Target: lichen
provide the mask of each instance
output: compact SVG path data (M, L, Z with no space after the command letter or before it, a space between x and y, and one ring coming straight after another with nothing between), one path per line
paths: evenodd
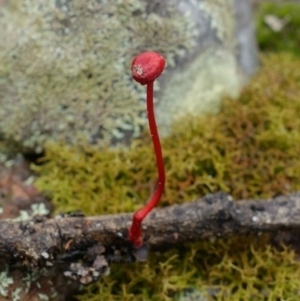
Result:
M140 93L142 87L130 85L130 65L132 57L141 51L149 49L160 52L165 55L169 65L174 65L176 57L184 55L186 51L193 46L194 33L188 18L182 15L170 5L164 17L147 12L147 2L132 0L121 0L113 2L90 0L82 2L78 0L68 1L63 0L51 1L14 0L5 2L0 14L0 31L2 39L0 51L0 131L5 139L22 147L40 152L46 140L57 141L61 139L74 144L81 138L103 145L123 139L125 133L137 136L146 122L143 98Z
M69 300L69 296L76 290L77 293L79 291L69 283L60 272L56 269L49 270L45 269L35 270L37 269L30 270L22 269L22 267L14 265L8 265L1 261L0 280L0 300L5 301L9 300L14 301L37 300L43 301L47 300L56 301ZM70 284L66 289L66 283Z
M18 217L13 219L15 221L25 221L32 220L35 215L45 215L45 216L49 214L49 210L46 207L44 203L36 203L31 205L31 209L30 211L26 210L20 210L19 215Z
M7 291L10 285L14 283L14 282L13 278L9 277L8 270L8 268L0 273L0 295L4 297L6 297L8 295L8 291Z
M50 300L48 296L44 294L40 294L42 293L38 294L38 296L41 301L49 301Z
M203 1L198 1L200 10L204 12L210 19L211 28L214 29L219 40L223 42L223 45L228 47L232 50L235 46L235 31L234 0L205 0Z
M21 297L20 298L21 291L22 293L22 288L20 287L16 289L12 292L12 301L19 301Z
M224 190L232 194L236 199L249 198L264 198L300 190L299 162L300 142L300 60L288 54L274 54L262 58L263 67L237 100L225 99L220 112L216 115L197 117L179 120L172 134L162 141L167 174L166 190L161 203L162 206L188 201L210 192ZM293 251L285 247L281 251L270 246L268 237L240 237L226 240L220 240L182 246L175 250L162 254L151 254L146 264L112 265L110 275L85 288L84 295L77 297L82 300L142 300L174 300L186 289L194 288L202 292L210 300L225 300L242 301L255 300L260 301L299 300L298 280L300 275L300 266ZM45 156L36 169L40 175L35 184L51 196L57 211L82 209L86 214L107 214L134 211L147 201L155 186L156 173L150 137L146 133L127 150L115 150L103 149L100 153L97 148L83 143L79 146L73 147L62 144L48 144Z

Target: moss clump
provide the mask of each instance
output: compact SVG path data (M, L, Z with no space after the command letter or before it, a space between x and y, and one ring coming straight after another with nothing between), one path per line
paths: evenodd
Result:
M166 191L161 204L165 205L187 201L210 192L226 190L236 198L267 197L300 189L300 117L300 61L289 54L274 54L263 58L263 69L243 92L238 101L225 99L220 114L179 122L172 135L163 141L163 146L167 175ZM229 300L244 301L253 300L258 301L299 300L298 281L300 274L300 265L294 259L294 253L287 249L278 251L266 246L268 242L262 239L252 240L239 238L213 243L209 242L185 246L162 255L153 254L145 265L138 264L120 267L112 267L112 274L87 288L82 300L173 300L182 289L193 287L206 293L213 291L219 301ZM145 202L154 189L156 173L150 138L147 133L144 139L134 142L129 150L98 150L90 146L73 147L49 143L42 165L36 168L41 175L35 184L41 189L48 192L56 206L56 211L81 209L87 214L115 213L135 210Z
M259 6L256 17L257 21L257 36L260 49L264 51L269 51L273 52L278 51L287 51L295 54L299 56L300 54L300 5L297 3L274 3L269 2L263 3ZM283 20L287 23L281 31L277 32L274 31L269 27L265 24L264 19L267 14L273 15Z
M175 59L185 54L194 44L195 32L190 21L171 5L167 6L164 16L148 12L147 1L121 0L116 2L92 0L52 1L13 0L6 1L0 13L0 35L2 39L0 50L0 131L4 138L19 144L23 148L40 152L46 141L64 140L74 144L82 137L93 143L105 144L122 140L123 134L137 136L146 122L143 99L140 93L143 89L139 86L132 87L130 69L131 60L137 53L150 49L161 52L166 58L169 66L174 65Z
M234 301L270 301L287 300L294 301L299 300L298 280L300 275L300 263L294 260L294 253L286 249L279 251L269 247L262 247L267 241L263 239L255 241L249 247L249 238L242 238L212 243L201 243L185 246L177 250L160 255L151 255L146 264L136 264L124 265L121 269L119 264L112 267L111 275L94 284L90 285L83 296L79 297L80 300L99 301L147 301L180 300L178 293L187 288L197 288L211 300L223 301L227 300ZM214 294L214 299L210 298Z

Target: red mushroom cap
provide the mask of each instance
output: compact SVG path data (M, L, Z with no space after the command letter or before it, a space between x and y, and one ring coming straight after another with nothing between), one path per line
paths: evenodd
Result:
M149 52L144 52L134 58L131 68L133 78L142 85L145 85L149 83L154 81L160 75L164 69L165 65L165 61L164 57L160 54L156 52L148 51Z

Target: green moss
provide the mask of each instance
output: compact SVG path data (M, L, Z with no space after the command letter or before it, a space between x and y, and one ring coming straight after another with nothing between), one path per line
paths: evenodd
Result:
M300 54L300 7L298 3L267 3L269 2L260 4L257 14L257 34L259 46L261 50L266 51L288 51L295 54L299 56ZM275 32L266 25L264 21L265 15L273 15L277 17L286 21L287 23L283 29L279 32Z
M88 287L84 296L79 297L80 300L88 300L129 301L133 300L140 301L149 300L153 301L170 300L179 300L178 296L180 291L187 288L196 288L206 295L212 293L216 295L214 300L223 301L227 300L238 301L246 301L253 300L258 301L299 300L298 281L300 274L300 263L294 261L294 253L286 249L279 251L269 247L265 247L266 240L262 239L254 241L249 247L249 238L239 239L241 238L213 243L208 242L189 245L162 255L151 255L146 264L136 264L112 266L111 275Z
M162 141L167 174L166 190L161 205L165 205L184 202L213 191L224 190L232 194L236 199L270 197L300 189L300 117L300 60L288 54L273 54L263 58L263 68L243 92L238 100L225 99L220 114L198 118L187 118L179 122L172 135ZM184 288L196 288L205 294L210 291L217 293L216 300L229 300L243 301L253 300L258 301L299 300L298 280L300 275L300 267L291 250L278 251L268 246L267 238L238 238L225 241L209 242L183 246L178 249L161 255L151 254L149 261L145 264L122 265L112 266L112 274L87 288L81 300L174 300ZM57 211L82 209L86 214L100 214L133 211L145 203L155 186L156 173L151 142L147 132L144 137L134 142L129 150L99 150L95 147L82 145L76 148L64 145L49 144L42 165L36 168L41 175L35 184L41 189L48 192L54 203Z

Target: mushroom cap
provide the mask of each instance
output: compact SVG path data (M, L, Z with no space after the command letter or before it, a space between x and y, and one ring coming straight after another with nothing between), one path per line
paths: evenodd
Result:
M155 79L160 76L160 75L164 69L165 65L165 61L164 57L160 54L156 52L151 51L147 51L140 54L134 58L132 64L131 69L133 78L142 85L145 85L149 83L154 82Z

